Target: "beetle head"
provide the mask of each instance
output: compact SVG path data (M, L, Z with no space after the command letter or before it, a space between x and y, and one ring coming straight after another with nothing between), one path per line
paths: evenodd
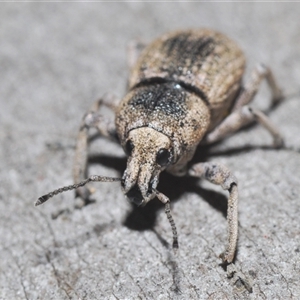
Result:
M172 163L173 159L173 149L171 140L165 135L149 127L142 127L130 131L128 137L123 146L128 156L127 166L122 179L122 186L124 194L128 197L130 201L138 205L144 205L156 196L155 190L159 181L159 173Z

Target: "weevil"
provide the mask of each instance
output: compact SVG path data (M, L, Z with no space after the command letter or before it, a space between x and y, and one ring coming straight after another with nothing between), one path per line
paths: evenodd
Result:
M122 100L107 95L96 102L84 116L79 131L76 146L74 169L74 178L75 184L58 189L39 198L34 205L40 205L54 195L75 188L79 196L85 200L89 199L91 192L87 184L94 181L106 182L111 181L120 181L122 190L126 197L137 205L144 205L154 198L158 198L165 206L165 210L173 232L173 248L178 247L177 232L170 210L170 201L168 197L157 190L160 173L165 170L176 176L189 176L203 178L222 187L229 192L227 217L228 223L228 235L227 246L222 257L224 263L229 264L233 262L237 246L238 230L238 190L236 177L223 165L211 162L206 162L189 165L197 148L204 144L212 144L235 132L251 122L257 121L270 132L277 147L283 145L283 140L279 132L264 113L249 106L255 95L263 79L267 80L272 93L272 105L283 97L270 69L261 64L255 68L249 80L244 85L242 81L245 68L245 56L237 44L221 33L207 29L176 31L163 35L148 45L136 45L131 48L131 71L128 84L128 92ZM102 136L110 139L120 144L127 155L127 166L122 178L117 178L94 175L84 180L87 164L89 128L96 128ZM106 106L114 112L116 120L110 120L99 112L101 106Z

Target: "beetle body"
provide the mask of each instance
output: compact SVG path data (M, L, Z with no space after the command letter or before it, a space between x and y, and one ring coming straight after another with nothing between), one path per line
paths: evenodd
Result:
M270 70L261 64L255 69L246 85L242 87L242 78L245 67L245 58L239 47L223 34L207 29L200 29L174 32L164 35L145 47L131 70L128 94L120 101L110 97L104 97L97 101L84 116L79 130L76 147L74 170L74 180L76 184L58 189L39 198L34 205L39 205L55 195L68 190L75 189L80 197L87 201L91 193L86 184L92 181L106 182L111 181L120 181L124 194L137 205L143 205L156 197L166 205L165 210L173 231L173 247L178 246L176 227L170 212L170 199L157 190L160 173L165 170L177 176L185 175L202 178L219 185L229 192L227 217L228 223L228 244L225 252L222 256L224 262L233 263L237 243L238 223L238 199L237 180L225 166L211 162L197 163L189 167L188 163L192 158L198 145L203 141L208 144L215 142L235 132L252 121L257 121L267 129L273 137L275 146L280 146L284 143L277 129L262 112L249 107L263 79L266 78L272 92L273 105L283 96ZM85 180L87 161L88 134L90 128L96 128L101 135L121 144L128 157L126 169L121 179L94 175ZM115 121L109 120L98 112L101 105L105 105L115 112Z
M224 111L228 113L228 111L235 99L240 86L245 67L245 58L243 53L236 43L221 33L207 29L180 31L170 34L166 34L149 45L142 53L137 63L132 70L129 82L129 88L133 89L137 86L148 82L163 81L175 82L183 86L186 90L195 94L206 103L209 107L211 115L210 124L210 130L225 117Z
M245 63L244 55L235 43L220 33L204 29L175 32L161 37L144 49L132 70L129 82L129 92L120 104L116 113L116 127L119 138L125 150L127 141L132 141L130 137L136 130L136 144L138 139L143 141L130 157L124 179L125 194L134 188L135 194L130 193L132 200L138 204L149 201L154 195L151 191L156 188L159 174L164 167L171 173L175 175L186 175L186 164L191 160L197 147L205 134L216 127L228 112L239 90ZM170 159L166 166L160 166L155 161L155 155L162 148L170 152ZM156 147L153 144L164 138L169 139L169 144L165 148L161 145ZM157 137L153 139L145 138L152 135ZM142 193L139 195L135 182ZM149 148L152 144L153 149L152 154ZM153 130L145 130L149 127Z

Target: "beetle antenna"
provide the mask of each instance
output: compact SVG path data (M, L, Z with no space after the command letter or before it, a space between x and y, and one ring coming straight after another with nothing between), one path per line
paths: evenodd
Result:
M85 185L90 182L110 182L121 181L121 178L109 177L94 175L90 176L90 177L79 183L63 187L55 190L38 198L34 205L37 206L42 204L47 201L47 200L60 193L71 190L76 189Z
M173 235L173 242L172 246L174 250L178 249L179 247L178 240L178 236L176 226L173 218L171 212L170 205L170 201L168 197L161 193L156 190L154 190L158 199L164 204L165 204L165 212L170 223Z
M170 223L173 235L173 242L172 246L174 250L179 248L178 240L178 236L176 226L173 218L171 214L170 206L170 202L167 202L165 205L165 212Z

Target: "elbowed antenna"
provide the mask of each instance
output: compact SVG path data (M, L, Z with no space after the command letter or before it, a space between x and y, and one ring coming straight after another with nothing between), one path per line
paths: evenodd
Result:
M121 178L109 177L94 175L93 175L81 182L80 183L67 186L57 189L53 191L38 198L34 205L37 206L42 204L52 197L60 193L74 189L76 189L85 185L90 182L110 182L121 181Z
M155 193L158 199L164 204L165 204L165 212L167 216L169 223L170 223L173 235L173 241L172 248L174 249L175 253L176 251L179 247L178 240L178 236L176 226L173 218L171 213L170 204L170 200L168 197L161 193L156 190L154 190Z

